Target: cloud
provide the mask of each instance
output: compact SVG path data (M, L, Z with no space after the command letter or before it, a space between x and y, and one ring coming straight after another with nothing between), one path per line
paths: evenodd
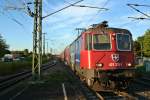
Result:
M98 10L96 9L85 8L75 7L70 7L58 13L55 13L57 14L51 16L44 21L44 23L49 23L47 24L52 23L54 23L56 20L56 22L60 19L68 20L66 19L67 17L69 21L71 17L73 21L74 19L74 22L70 21L73 23L76 21L81 21L85 23L86 22L85 18L86 20L88 16L88 18L90 17L97 13ZM86 5L86 4L90 6L91 5L94 6L95 5L95 3L96 2L97 6L98 5L103 5L101 4L105 2L103 1L107 1L105 0L96 1L94 3L93 2L92 0L87 1L89 2L85 1L87 2L81 2ZM65 7L64 2L63 4L55 7L52 9L55 9L59 10L61 8ZM44 15L48 14L46 13L48 12L44 12ZM48 3L47 1L46 3ZM81 24L83 24L82 22ZM93 4L94 4L94 5L92 5ZM79 19L81 20L78 20Z
M56 46L57 48L59 43L64 42L64 45L60 48L63 48L72 42L77 36L76 34L72 34L75 32L75 28L82 28L87 27L87 25L93 24L95 22L100 18L96 19L98 14L98 10L96 9L84 8L74 7L70 7L60 12L48 17L43 20L43 26L45 26L44 30L46 30L51 33L52 33L50 37L54 37L51 39L53 39L57 40L57 44ZM84 2L78 4L85 5L93 6L102 7L102 5L108 0L101 0L97 1L89 0L88 1L84 1ZM58 6L53 6L49 5L50 7L48 8L53 8L49 11L52 12L56 11L64 7L70 3L72 3L75 1L69 0L67 0L69 3L63 3L56 5ZM45 10L43 13L43 15L47 15L49 13ZM47 5L49 4L48 1L48 0L44 3ZM56 34L53 34L54 33Z
M149 24L145 21L133 21L127 17L131 16L141 17L141 14L139 14L136 12L135 12L126 6L127 1L123 1L123 2L121 5L120 2L116 3L117 2L112 2L108 0L86 0L83 2L79 3L79 5L87 5L91 6L104 7L104 6L106 3L106 1L109 1L109 5L106 6L111 10L103 13L97 11L99 10L95 9L83 8L75 7L71 7L66 9L47 18L43 20L45 28L43 28L49 32L54 33L53 36L56 40L65 42L64 43L64 44L62 47L62 48L66 45L70 43L75 39L76 35L73 34L73 30L78 27L83 27L83 28L95 23L98 23L104 20L108 20L110 26L115 27L125 28L131 30L135 35L135 32L137 32L136 34L138 34L142 31L140 30L139 32L135 30L135 27L139 27L141 25L145 26ZM77 0L64 0L68 2L67 3L65 2L62 3L58 2L58 5L56 2L51 4L47 1L49 0L45 0L45 4L49 6L50 10L51 11L46 11L42 12L45 13L42 15L47 15L47 14L58 10L76 1ZM134 35L134 38L138 36Z

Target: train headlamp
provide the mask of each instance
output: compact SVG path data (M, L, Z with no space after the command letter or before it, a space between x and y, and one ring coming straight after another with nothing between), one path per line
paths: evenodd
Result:
M133 65L130 63L126 64L130 67Z
M103 64L101 63L96 64L97 67L103 67Z
M114 33L111 35L115 37L117 35Z

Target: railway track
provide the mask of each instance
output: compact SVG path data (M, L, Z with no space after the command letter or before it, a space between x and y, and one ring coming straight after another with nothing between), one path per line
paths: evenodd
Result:
M32 76L31 70L27 71L26 71L12 75L4 78L0 80L0 92L2 92L11 87L24 80ZM51 62L46 64L43 64L41 69L44 70L45 70L56 64L56 62L54 61Z
M70 74L76 81L77 79L77 81L76 85L77 83L78 88L80 88L80 89L84 95L86 99L87 100L149 100L150 98L148 95L150 94L150 90L149 90L150 88L148 88L150 85L150 79L146 78L143 78L137 79L141 82L133 81L133 83L130 87L129 89L125 90L107 91L109 90L99 91L94 91L90 88L83 82L80 80L78 76L76 76L74 72L68 67L66 67L67 71L68 69ZM146 89L141 89L144 88L147 87ZM142 91L144 92L141 92Z
M136 79L134 80L132 85L131 86L128 90L124 91L120 90L122 91L102 91L96 92L100 99L103 100L149 100L150 98L150 87L149 89L150 85L150 80L149 78L141 77L143 78Z
M99 91L95 93L97 94L97 96L102 100L139 100L137 98L131 95L126 92L122 91Z
M76 76L74 72L67 66L65 68L69 73L71 78L72 76L76 81L76 83L74 83L81 91L85 97L86 99L87 100L100 100L100 99L93 90L88 87L85 83L80 80L78 76Z
M143 78L136 79L132 85L129 90L123 91L122 90L118 91L106 91L108 90L104 91L97 91L96 93L98 97L102 100L149 100L150 98L150 86L149 82L150 84L150 79L145 77L141 77Z
M76 81L76 83L75 84L79 87L77 88L81 88L80 89L84 95L86 99L87 100L137 100L136 98L129 94L125 92L121 92L107 91L94 91L83 82L79 79L79 77L75 75L73 71L67 66L66 69L70 73L71 77L73 77Z
M136 100L138 99L134 97L126 92L121 91L115 92L117 91L94 91L83 82L79 79L79 77L75 75L73 71L68 67L66 67L66 71L67 69L70 74L72 78L73 77L76 81L76 83L75 83L82 92L86 99L87 100Z
M129 92L140 100L150 100L150 79L145 77L140 77L142 78L136 79L135 78L134 83L131 91Z
M136 83L141 84L148 86L150 86L150 79L145 77L141 77L141 78L135 80Z
M78 76L76 76L72 70L67 66L66 68L65 66L66 71L67 69L70 75L70 77L72 77L76 80L75 83L72 84L76 84L76 86L80 89L84 96L85 96L86 100L138 100L137 98L131 95L129 95L131 94L125 91L100 91L96 92L89 88L85 83L80 80ZM4 79L0 80L0 92L14 85L27 78L31 76L31 71L25 71L27 72L18 73L20 74L13 75ZM51 62L53 63L50 63L43 65L42 70L45 70L56 64L56 62Z

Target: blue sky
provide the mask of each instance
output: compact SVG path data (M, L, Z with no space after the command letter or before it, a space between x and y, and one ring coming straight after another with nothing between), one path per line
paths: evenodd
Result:
M115 27L124 28L130 30L133 35L134 40L135 39L139 36L143 35L146 29L150 28L150 20L135 20L127 18L129 17L146 17L132 9L125 4L129 3L146 4L150 4L150 0L85 0L82 2L78 4L100 7L104 7L110 9L107 11L98 11L98 9L83 8L75 7L71 7L53 15L44 19L43 22L43 32L47 33L46 38L49 43L49 48L53 48L57 54L58 53L60 52L77 37L77 32L74 28L87 28L89 25L99 23L105 20L107 20L110 27ZM0 0L0 33L6 41L10 46L10 50L23 50L27 48L27 49L32 50L32 40L33 22L33 18L29 17L30 16L26 13L26 9L24 10L16 10L6 9L12 7L20 8L24 7L23 2L29 2L29 1L33 2L33 0ZM62 8L68 5L77 1L78 0L43 0L43 16L53 12ZM150 15L150 7L136 7L140 10ZM31 8L33 8L33 5L30 5Z

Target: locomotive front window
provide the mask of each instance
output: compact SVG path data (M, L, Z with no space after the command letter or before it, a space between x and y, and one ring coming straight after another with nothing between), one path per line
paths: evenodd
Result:
M97 50L110 50L111 48L110 40L110 36L107 34L96 34L94 35L93 36L93 48Z
M85 38L86 36L85 41L85 49L87 50L91 50L91 46L92 48L91 43L92 38L90 34L86 34Z
M122 50L125 51L123 50L127 51L131 50L131 42L130 35L126 34L117 34L117 46L119 50Z

